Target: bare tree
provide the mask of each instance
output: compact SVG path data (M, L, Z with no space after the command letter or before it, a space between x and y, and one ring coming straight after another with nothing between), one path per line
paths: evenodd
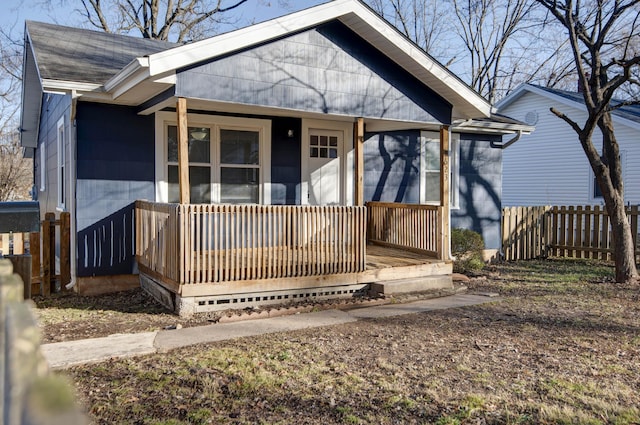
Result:
M432 0L369 0L368 2L373 9L384 18L395 26L410 39L431 55L442 61L450 62L455 59L456 55L452 53L451 47L442 41L448 39L447 33L450 29L448 23L450 18L448 14L450 8L447 2Z
M230 1L220 0L70 0L66 1L79 3L79 11L88 23L101 30L110 33L128 33L132 31L138 31L143 38L155 39L164 41L185 42L203 38L216 32L217 25L224 22L228 17L226 13L240 6L249 0L234 0Z
M20 143L18 131L13 131L9 133L4 133L0 135L0 201L8 201L29 199L29 192L32 186L32 161L23 157L22 150Z
M640 55L637 49L640 32L640 0L617 0L613 1L593 0L563 0L536 0L546 8L554 19L567 32L581 86L588 117L582 125L558 109L551 108L551 112L567 123L576 133L593 171L604 198L606 209L611 221L617 282L638 282L632 231L625 212L623 177L619 146L615 134L611 111L626 105L639 103L640 98L628 98L619 102L613 98L623 88L640 87L637 76L640 65ZM602 151L597 150L592 140L599 130L602 140Z

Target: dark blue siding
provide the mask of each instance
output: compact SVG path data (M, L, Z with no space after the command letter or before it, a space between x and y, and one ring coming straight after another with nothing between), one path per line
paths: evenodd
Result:
M154 163L154 116L139 116L135 108L111 105L88 103L79 103L76 117L78 145L77 150L77 179L93 179L147 181L153 181L155 172Z
M361 117L398 119L408 121L450 123L451 105L339 22L332 22L314 29L179 71L177 76L176 95L180 96L282 108L301 111Z
M460 173L459 208L451 211L451 227L467 228L478 232L482 235L487 249L500 249L501 243L501 232L502 150L498 148L491 148L491 142L501 142L501 136L461 134L460 143Z
M364 155L364 193L365 201L375 201L409 203L420 203L420 185L419 176L420 150L419 131L396 131L394 132L374 133L365 135Z
M137 115L136 108L79 102L77 112L77 200L76 217L78 229L78 276L129 274L135 272L133 202L138 199L155 199L155 154L154 117Z
M276 205L278 204L293 205L300 203L300 197L299 190L301 179L301 120L294 118L272 118L271 157L271 178L272 182L271 186L272 204ZM293 131L293 135L289 137L289 130Z

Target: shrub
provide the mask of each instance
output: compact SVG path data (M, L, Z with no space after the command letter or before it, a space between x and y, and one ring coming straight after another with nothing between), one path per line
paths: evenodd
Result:
M456 257L453 268L454 272L462 273L482 270L485 264L483 260L484 241L479 233L468 229L454 228L451 235L452 256Z

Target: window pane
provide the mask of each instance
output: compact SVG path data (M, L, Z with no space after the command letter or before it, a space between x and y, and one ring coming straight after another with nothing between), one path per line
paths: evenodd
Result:
M189 162L210 163L210 128L188 127L189 141ZM168 161L173 162L178 162L178 145L177 126L168 126L167 132L168 140Z
M211 203L210 167L201 167L191 166L189 169L190 191L190 203ZM178 167L170 165L168 167L168 202L173 203L179 202L179 192Z
M319 156L319 149L316 147L312 147L310 150L310 156L314 158L320 157Z
M223 164L251 164L255 165L259 164L259 133L254 131L221 130L220 155L220 162Z
M243 203L259 203L259 169L253 168L248 169L240 168L226 168L222 167L220 171L221 177L220 202L236 204Z
M210 162L210 128L199 128L189 127L188 131L189 137L189 162L208 163Z
M440 173L430 172L425 173L425 201L431 203L436 203L440 202Z
M425 170L432 171L438 171L440 168L440 146L439 141L428 140L425 143L424 153L426 158L425 159Z
M313 146L317 146L319 144L318 140L318 136L314 135L311 135L313 136L310 136L310 145Z

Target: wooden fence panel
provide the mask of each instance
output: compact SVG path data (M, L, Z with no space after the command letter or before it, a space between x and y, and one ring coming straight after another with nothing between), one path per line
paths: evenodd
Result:
M504 207L502 217L503 251L505 260L524 260L550 256L601 259L609 261L612 259L612 237L610 223L606 210L597 205L595 206ZM627 207L627 214L632 231L636 254L640 256L638 244L638 206Z
M504 258L509 261L523 259L527 259L538 258L546 255L548 236L547 212L552 207L540 206L534 207L508 207L503 209L502 219L503 249Z

